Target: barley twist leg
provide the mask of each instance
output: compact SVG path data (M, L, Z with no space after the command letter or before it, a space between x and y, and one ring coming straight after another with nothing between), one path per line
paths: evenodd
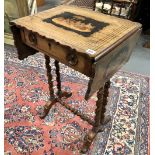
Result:
M71 96L73 94L65 91L62 92L61 88L61 84L60 71L59 61L55 60L54 64L55 62L56 71L56 75L57 87L57 91L58 89L57 94L59 98L63 97L67 98Z
M103 86L102 89L101 87L97 93L97 97L98 99L96 103L95 118L95 120L93 128L85 137L84 142L84 144L81 152L84 153L86 153L88 150L90 146L97 134L97 130L100 125L101 119L102 106L103 98L103 89L104 91Z
M102 131L103 128L103 124L104 125L108 122L107 119L105 119L106 106L108 102L107 98L109 93L108 89L110 88L110 81L107 81L105 84L104 89L103 87L99 89L99 91L97 93L97 97L98 99L96 103L95 118L95 122L93 128L85 137L85 141L81 152L84 153L86 153L90 147L90 146L92 143L98 132ZM109 121L109 116L108 119Z
M51 110L52 104L53 106L56 102L55 96L54 93L53 84L51 70L50 61L50 57L46 55L44 55L45 59L45 64L47 71L48 82L50 95L50 101L45 104L43 108L43 112L40 114L40 118L42 119L46 117L49 112L50 108Z

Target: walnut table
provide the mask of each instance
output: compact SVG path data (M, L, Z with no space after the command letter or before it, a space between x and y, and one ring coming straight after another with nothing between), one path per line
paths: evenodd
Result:
M91 144L97 133L102 131L103 125L107 123L110 117L105 118L105 114L108 94L108 89L110 86L110 79L113 75L123 64L127 62L141 32L141 25L138 23L91 11L87 9L70 6L66 6L62 5L52 9L30 16L25 17L15 20L10 23L18 53L19 59L23 59L39 51L45 54L47 72L50 95L50 101L44 107L44 111L41 118L44 118L48 113L53 104L59 102L74 113L78 115L83 119L89 122L93 127L91 131L85 136L85 141L82 150L83 153L87 152ZM71 93L61 91L61 85L59 67L59 62L60 62L84 74L90 78L85 96L85 100L87 100L97 91L98 100L96 103L95 117L94 122L85 117L79 112L71 108L63 102L64 98L70 97ZM54 94L52 76L51 74L50 57L55 59L57 87L58 91L57 94Z

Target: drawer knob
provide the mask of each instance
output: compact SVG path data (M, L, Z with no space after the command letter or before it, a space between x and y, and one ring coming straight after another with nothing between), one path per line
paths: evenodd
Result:
M31 43L36 44L37 44L37 39L35 34L33 33L29 33L29 39Z
M69 65L74 66L78 63L78 60L76 54L72 53L69 53L66 58L69 64Z

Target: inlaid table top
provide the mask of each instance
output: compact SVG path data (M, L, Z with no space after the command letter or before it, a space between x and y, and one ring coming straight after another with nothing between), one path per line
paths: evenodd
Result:
M62 6L64 5L42 12L35 15L22 18L15 20L16 25L20 26L37 33L42 36L45 36L46 38L53 39L63 45L69 46L79 52L88 54L91 57L95 57L102 53L106 52L106 48L110 47L123 38L127 38L127 36L141 26L139 23L133 22L127 20L114 17L100 13L90 11L90 10L77 7L69 6Z

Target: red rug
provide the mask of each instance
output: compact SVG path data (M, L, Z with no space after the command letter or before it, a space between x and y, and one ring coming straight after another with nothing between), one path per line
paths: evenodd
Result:
M83 139L87 131L93 127L73 114L58 103L52 107L49 114L45 119L41 120L37 114L39 109L48 101L49 95L46 73L42 61L44 61L42 55L38 54L28 58L28 59L21 62L16 57L16 51L9 47L6 47L5 52L5 130L5 153L8 155L28 154L35 155L78 155L83 142ZM148 154L148 137L149 117L148 109L149 87L149 78L139 75L120 71L111 78L111 84L107 113L112 116L112 121L106 125L104 131L97 136L87 155L119 155ZM74 92L73 93L72 97L66 100L66 103L84 113L92 119L94 118L96 94L87 102L83 99L87 87L88 79L82 75L77 73L62 65L62 71L66 74L61 74L63 89Z

